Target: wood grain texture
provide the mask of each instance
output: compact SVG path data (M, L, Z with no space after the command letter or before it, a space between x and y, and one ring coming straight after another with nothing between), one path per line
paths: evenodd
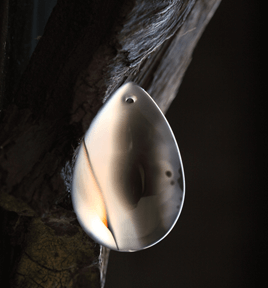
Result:
M206 26L210 20L220 3L220 1L210 1L198 0L185 22L172 38L163 45L156 54L161 54L156 56L159 60L153 62L158 62L157 69L156 67L152 79L149 81L144 77L141 82L146 82L146 88L149 94L153 96L156 101L163 112L166 112L173 100L176 96L186 70L191 61L193 51Z
M79 226L72 208L69 192L72 174L72 159L79 142L99 109L106 100L119 86L128 81L135 81L148 91L165 112L176 95L184 73L190 61L192 52L203 30L219 4L219 0L205 0L171 1L130 1L117 0L89 1L59 0L50 17L43 34L18 85L5 90L4 108L1 116L0 131L0 172L2 227L10 226L2 243L10 243L4 254L8 263L8 273L12 280L11 287L18 287L23 284L27 287L54 287L57 283L58 287L99 287L104 285L109 253L104 249L100 255L100 247L85 235Z

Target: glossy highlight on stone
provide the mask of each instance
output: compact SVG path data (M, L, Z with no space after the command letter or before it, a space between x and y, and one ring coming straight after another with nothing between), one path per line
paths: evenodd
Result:
M170 127L165 117L150 95L137 85L130 82L119 88L105 103L92 122L80 146L74 169L72 188L72 198L73 206L80 224L86 233L98 243L116 251L135 251L151 247L163 239L174 226L180 214L184 200L185 186L183 167L177 143Z

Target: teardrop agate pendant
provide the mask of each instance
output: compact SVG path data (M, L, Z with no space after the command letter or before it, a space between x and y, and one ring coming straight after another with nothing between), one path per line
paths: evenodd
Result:
M118 89L106 102L97 114L85 135L80 147L74 169L72 188L72 203L79 222L86 233L98 243L116 251L135 251L151 247L160 241L171 231L179 217L184 200L185 184L183 168L179 150L173 133L165 117L150 95L134 83L127 83Z

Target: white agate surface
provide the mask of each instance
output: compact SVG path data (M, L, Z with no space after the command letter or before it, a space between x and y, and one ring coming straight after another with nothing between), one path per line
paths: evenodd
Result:
M143 89L132 83L127 83L115 92L104 105L95 118L87 132L81 145L75 166L72 187L72 195L73 205L79 222L87 234L100 244L117 251L135 251L147 248L157 243L167 235L175 224L180 214L184 199L185 183L182 162L176 140L166 119L152 98Z

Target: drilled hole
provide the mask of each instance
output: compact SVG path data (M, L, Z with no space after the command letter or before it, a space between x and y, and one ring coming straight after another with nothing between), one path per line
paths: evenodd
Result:
M134 102L133 98L127 98L126 101L128 103L134 103Z

